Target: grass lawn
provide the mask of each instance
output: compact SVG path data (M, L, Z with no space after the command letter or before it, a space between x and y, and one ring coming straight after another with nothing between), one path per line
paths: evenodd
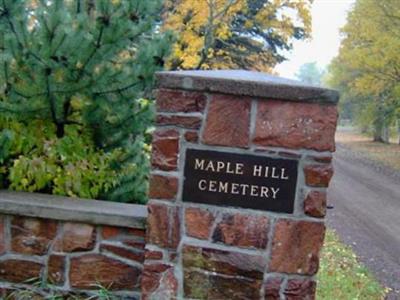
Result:
M394 139L390 141L394 143L388 144L372 142L372 139L354 131L347 131L338 130L336 136L336 141L345 145L353 150L362 154L372 160L380 162L385 165L396 169L400 171L400 145L396 144Z
M387 289L383 288L374 278L368 270L358 262L356 256L350 247L341 243L336 233L332 230L328 230L325 239L325 243L321 254L320 269L317 277L318 281L317 290L317 295L316 299L320 300L373 300L384 299Z

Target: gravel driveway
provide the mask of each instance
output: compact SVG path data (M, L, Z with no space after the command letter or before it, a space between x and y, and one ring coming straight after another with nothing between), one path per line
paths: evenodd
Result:
M382 284L393 289L387 299L400 299L400 172L391 170L358 155L339 144L334 160L335 173L328 192L328 204L335 208L328 210L328 226L335 229L346 244L351 245L361 260L375 275Z

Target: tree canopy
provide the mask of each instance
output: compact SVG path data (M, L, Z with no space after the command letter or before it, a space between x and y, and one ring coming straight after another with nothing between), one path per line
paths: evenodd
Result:
M342 90L344 102L352 102L359 121L364 125L374 123L375 139L382 141L387 140L387 127L399 117L400 111L400 57L399 53L400 45L400 2L396 0L377 1L373 0L357 0L347 19L347 23L342 30L343 38L339 54L331 64L328 82L332 87Z
M310 10L311 0L288 1L284 0L276 0L272 1L264 0L167 0L165 4L165 11L163 17L164 24L162 28L177 31L178 37L173 49L172 57L169 62L169 67L173 69L249 69L265 71L271 71L276 64L283 61L282 51L291 49L293 40L308 38L311 30L311 21Z
M295 75L299 80L307 84L318 86L320 86L322 82L322 79L324 75L324 71L318 67L317 63L315 62L309 62L311 63L306 63L300 66L299 70L298 71Z

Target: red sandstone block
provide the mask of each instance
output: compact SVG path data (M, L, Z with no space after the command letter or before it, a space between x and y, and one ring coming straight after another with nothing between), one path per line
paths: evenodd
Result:
M180 218L179 214L180 208L178 207L172 207L170 208L171 220L172 220L170 228L170 238L169 247L172 249L176 249L178 246L180 242L181 237L180 228L181 224L180 223Z
M139 251L143 251L145 247L145 239L144 241L145 234L145 230L136 228L119 227L113 226L103 226L101 231L103 240L116 242L120 242L125 245L130 247L135 248Z
M122 243L128 246L142 250L146 249L145 248L145 239L143 238L134 237L130 238L126 238L122 240Z
M147 221L148 230L147 231L147 243L149 243L168 248L169 243L170 221L169 215L169 211L167 206L157 205L148 205L148 209L149 213Z
M177 168L177 163L179 148L179 135L178 131L170 129L166 130L157 129L153 134L152 153L152 159L151 157L152 166L159 169L167 171L176 170Z
M145 259L148 260L161 260L163 257L163 253L159 251L155 251L149 250L146 249L145 254Z
M0 216L0 255L4 253L5 253L6 249L5 230L5 218L2 216Z
M199 138L198 133L197 131L187 131L186 133L185 131L184 137L187 142L193 143L197 143Z
M176 299L178 288L178 281L174 274L173 269L169 269L160 280L160 284L158 288L155 292L152 293L153 299Z
M71 287L82 289L98 289L98 285L100 284L110 290L132 290L139 287L139 283L141 272L139 268L129 265L117 260L98 254L87 254L80 256L71 258L69 277L70 281Z
M205 144L214 145L245 148L248 148L249 144L250 111L251 102L249 98L217 94L219 95L214 95L209 105L208 113L202 139Z
M209 211L204 209L198 208L189 208L191 207L185 209L185 217L186 233L188 236L200 239L208 239L215 219L214 215Z
M39 263L31 261L25 260L11 259L0 261L0 280L5 281L17 283L23 283L33 278L40 279L41 277L41 272L43 265Z
M333 175L333 169L332 165L328 164L330 165L309 165L304 167L305 179L307 185L314 187L328 187L330 181Z
M280 290L283 279L278 277L271 277L267 279L265 285L265 299L268 300L279 300L280 298Z
M212 237L214 242L221 242L230 245L251 248L259 248L263 249L266 248L268 240L269 225L269 221L267 217L263 216L236 214L225 213L223 216L221 221L216 227Z
M163 273L167 270L171 268L171 266L164 264L145 264L144 266L142 278L141 282L142 298L144 299L148 299L151 293L156 290L160 283L160 279Z
M115 226L111 226L103 225L101 230L102 238L105 240L119 240L123 239L127 237L131 237L144 238L145 236L145 230L136 228L119 227Z
M275 230L272 248L271 259L269 267L269 272L276 272L294 274L314 275L318 270L319 262L319 253L323 243L325 230L325 225L322 223L303 221L297 221L280 219L277 222L275 226Z
M265 259L263 256L256 254L246 254L233 251L229 251L210 248L198 247L196 246L184 245L182 252L182 264L185 269L193 268L200 269L211 272L214 272L226 275L238 276L262 280L266 263Z
M304 201L304 212L308 215L314 217L321 218L325 216L326 212L326 201L327 201L325 192L315 191L310 191L307 195L305 200Z
M49 283L53 284L54 285L63 285L65 281L65 256L63 255L50 255L48 261L48 277Z
M151 203L147 205L149 213L147 221L147 242L153 244L157 245L164 248L169 248L174 249L178 246L180 239L180 231L179 208L175 207L158 204Z
M173 266L161 263L146 263L144 266L144 271L148 271L152 273L159 274L164 272L172 267Z
M146 235L146 231L145 229L135 228L126 228L127 235L128 234L132 236L140 237L144 238Z
M194 116L189 116L167 115L157 115L156 118L156 124L159 126L165 125L174 126L190 129L199 129L201 126L202 122L202 118Z
M308 279L289 279L286 289L284 291L284 296L285 294L287 300L296 300L300 299L309 300L313 300L315 299L316 287L316 282L312 280Z
M145 264L142 277L141 284L142 298L143 300L152 299L176 299L177 292L178 286L178 282L174 275L173 267L165 264Z
M256 145L283 147L295 149L303 148L321 151L335 151L334 137L338 113L335 105L323 105L315 103L300 103L296 102L272 100L272 101L262 100L258 102L258 108L255 133L253 141Z
M45 219L29 218L14 216L12 220L11 225L11 247L12 251L23 254L42 255L46 254L51 243L56 236L57 228L57 222Z
M178 253L174 251L175 252L170 252L169 255L169 261L173 263L177 263Z
M184 269L184 295L185 299L229 299L245 299L247 300L260 299L260 291L262 283L262 280L256 280L256 279L234 276L221 275L212 273L199 272L198 270Z
M157 98L156 105L157 111L164 112L203 112L206 104L206 95L203 93L187 91L177 90L163 89L157 90Z
M144 259L144 252L141 250L135 250L115 245L105 244L101 244L100 247L100 251L103 252L108 252L114 254L123 258L143 263Z
M178 189L178 179L174 177L171 177L159 175L155 175L153 174L150 178L149 198L154 199L165 199L174 200L176 196Z
M146 296L142 299L177 299L178 281L175 276L172 268L168 270L167 270L160 279L159 282L157 289L150 294L146 294ZM147 296L147 295L151 297L149 298Z
M96 241L96 230L94 226L88 224L80 223L72 223L68 222L63 224L63 230L61 238L57 240L54 246L54 250L60 252L69 252L88 251L93 249L95 245Z
M106 240L109 239L116 237L121 233L121 227L111 226L103 226L101 230L101 232L102 238Z

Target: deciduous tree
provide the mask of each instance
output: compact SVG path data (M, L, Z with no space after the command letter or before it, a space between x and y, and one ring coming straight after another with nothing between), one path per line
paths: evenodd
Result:
M298 71L295 75L299 80L307 84L318 86L320 86L322 82L322 79L324 75L324 71L318 67L317 63L315 62L309 62L311 63L306 63L300 66L299 70Z
M358 0L348 16L347 23L342 30L344 37L341 46L339 56L335 59L330 67L330 78L328 82L342 91L347 101L355 103L356 112L364 123L372 123L374 128L374 140L384 142L388 140L387 130L389 125L399 118L400 106L400 57L399 53L400 45L400 2L396 0L377 1L373 0Z
M284 60L281 51L291 49L293 39L304 39L309 37L311 23L310 8L311 0L301 0L297 1L277 0L270 1L266 0L167 0L165 5L164 22L163 27L177 32L178 39L174 46L172 57L169 62L169 67L173 69L233 69L237 68L270 71L278 63Z

